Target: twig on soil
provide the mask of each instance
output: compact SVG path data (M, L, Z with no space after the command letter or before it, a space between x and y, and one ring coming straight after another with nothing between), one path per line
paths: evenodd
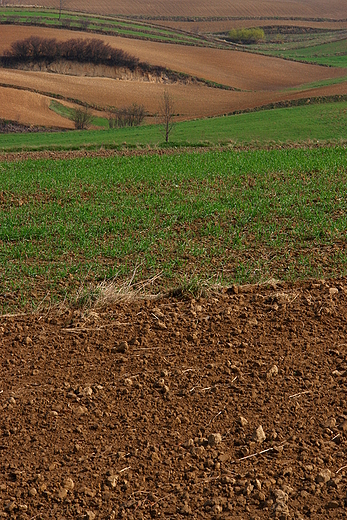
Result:
M287 441L284 441L283 443L278 446L269 448L253 454L248 455L239 459L230 462L232 464L246 460L263 454L274 450L278 448L283 446Z
M347 468L347 465L344 466L340 468L340 469L336 471L336 475L337 474L343 470Z
M14 314L10 314L0 315L0 319L3 318L9 318L14 317L25 316L28 314L26 313L18 313Z
M103 329L105 327L103 326L99 327L93 328L84 328L80 327L72 328L65 328L61 329L61 331L68 332L76 333L88 331L98 331Z
M216 414L210 421L207 425L206 428L220 415L222 414L223 410L222 410Z
M150 350L154 350L162 348L163 347L150 347L146 348L141 348L133 350L136 352L139 351Z
M311 391L305 391L295 394L292 395L288 397L291 398L292 398L300 396L306 394L311 393Z
M131 469L131 466L129 466L124 468L120 470L119 469L119 473L121 473L130 469Z
M335 435L331 440L332 441L339 437L341 435L339 434Z
M297 298L300 294L301 293L297 293L297 295L291 300L290 300L289 304L292 304Z

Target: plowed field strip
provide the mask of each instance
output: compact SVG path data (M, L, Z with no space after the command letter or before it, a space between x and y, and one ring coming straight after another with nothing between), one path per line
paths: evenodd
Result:
M72 123L49 110L50 99L40 94L21 90L0 87L0 118L10 120L18 121L19 123L50 127L73 128Z
M67 99L75 98L92 105L105 106L126 106L140 101L149 113L153 114L158 112L160 102L164 91L167 87L161 84L126 81L116 81L106 78L95 78L64 76L56 74L4 70L2 76L2 83L6 83L24 88L32 88L44 93L54 93L62 95ZM233 92L196 85L186 85L174 84L169 86L169 90L175 101L175 106L181 119L188 119L223 114L255 107L278 101L314 96L326 96L340 94L347 94L347 81L340 84L306 90L302 92L260 92L256 93L246 92ZM19 92L17 102L13 107L12 113L14 117L21 112L22 103ZM22 117L22 121L31 123L30 119L26 121ZM25 101L22 108L26 106Z
M347 4L342 0L306 0L305 2L296 0L291 1L283 0L216 0L212 2L208 0L177 0L173 2L169 0L154 0L150 3L139 0L120 0L115 4L114 0L100 0L99 2L79 0L70 0L67 6L69 10L102 14L110 14L154 16L190 16L194 17L201 16L240 16L253 17L260 16L281 17L286 16L337 19L347 18ZM57 2L53 0L43 0L40 5L57 9ZM18 5L17 0L7 0L6 5Z
M116 37L103 37L102 39L113 46L124 50L144 61L178 71L243 90L266 90L273 91L326 79L340 77L347 74L345 70L292 62L270 57L261 56L248 53L215 49L201 48L142 41ZM90 37L84 33L74 33L70 31L39 28L2 26L1 30L0 43L0 51L8 47L12 41L34 34L44 37L54 37L61 40L73 37Z

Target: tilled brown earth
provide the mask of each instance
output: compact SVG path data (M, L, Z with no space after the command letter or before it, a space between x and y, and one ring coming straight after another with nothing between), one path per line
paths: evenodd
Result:
M346 518L347 436L347 277L341 280L241 287L197 299L169 298L121 303L104 313L74 311L0 318L0 518L37 519L111 519L188 518L193 519Z

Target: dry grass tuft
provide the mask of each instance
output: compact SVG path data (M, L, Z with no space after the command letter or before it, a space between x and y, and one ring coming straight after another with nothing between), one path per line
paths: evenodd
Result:
M161 293L153 294L149 290L160 277L160 273L144 281L134 283L137 267L132 274L131 278L125 281L120 281L116 279L103 281L97 285L91 284L87 286L82 285L78 290L73 303L75 307L83 309L96 309L100 310L121 302L129 302L141 299L156 299L160 297Z

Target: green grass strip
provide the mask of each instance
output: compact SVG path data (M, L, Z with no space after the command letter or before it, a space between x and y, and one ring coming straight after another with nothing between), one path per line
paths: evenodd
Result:
M116 157L107 159L42 160L0 164L0 312L34 306L45 297L54 301L71 300L80 284L88 285L116 277L120 280L130 277L137 266L135 282L162 273L155 290L177 286L188 280L209 280L214 283L254 283L273 277L284 280L293 280L301 278L339 276L347 272L347 200L346 195L347 173L347 155L345 147L310 150L298 149L269 151L185 153L163 156Z
M244 114L177 123L170 137L171 141L177 145L221 144L234 143L247 144L257 142L261 144L272 142L279 143L290 142L339 140L347 138L347 101L333 103L311 104L289 108L281 108ZM6 134L0 135L0 151L10 151L52 149L98 148L103 147L114 148L124 145L130 146L145 145L157 146L163 142L163 135L160 125L148 125L137 127L112 130L88 131L73 131L33 134Z

